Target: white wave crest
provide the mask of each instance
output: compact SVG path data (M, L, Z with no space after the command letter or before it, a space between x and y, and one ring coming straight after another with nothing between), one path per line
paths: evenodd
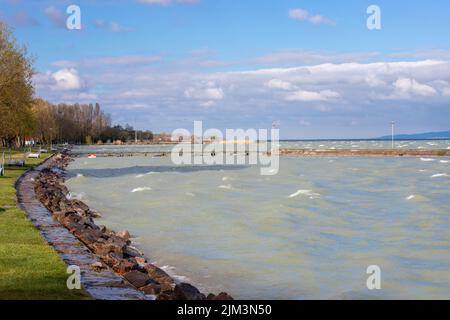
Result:
M436 161L436 159L428 158L422 158L419 160L426 162L431 162Z
M449 175L445 173L440 173L438 174L432 175L431 178L445 177L449 177Z
M447 164L445 163L450 163L450 160L441 160L440 163Z
M82 192L78 194L73 192L69 192L66 196L67 199L70 200L81 200L85 197L85 193L83 192Z
M172 266L166 265L163 266L159 268L161 269L171 276L175 281L176 283L187 282L192 282L190 278L186 276L179 275L175 273L176 268Z
M153 189L150 187L139 187L134 189L130 192L133 193L147 191L149 191Z
M218 188L222 189L231 190L233 187L230 185L220 185Z
M415 195L411 195L407 197L406 200L409 200L407 201L414 199L415 197Z
M316 193L311 190L298 190L298 191L288 196L290 197L287 198L293 198L297 197L301 195L307 196L311 199L319 198L320 196L320 194L318 193Z

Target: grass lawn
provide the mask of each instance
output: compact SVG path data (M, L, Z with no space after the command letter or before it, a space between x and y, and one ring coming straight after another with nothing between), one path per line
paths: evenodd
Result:
M16 203L14 184L17 178L26 170L42 161L47 155L42 155L42 159L26 159L26 168L6 168L5 176L0 178L0 299L85 299L89 297L82 291L68 290L66 286L67 277L65 264L58 255L46 242L28 219L23 211L15 207ZM17 152L15 157L22 157Z
M42 154L40 159L26 159L26 167L6 167L5 176L0 177L0 207L7 207L16 206L16 191L14 187L14 184L17 178L21 176L25 171L34 166L38 164L51 155L49 154ZM11 154L11 159L23 159L23 154L14 150ZM6 162L9 160L9 154L5 154ZM2 151L0 149L0 154Z

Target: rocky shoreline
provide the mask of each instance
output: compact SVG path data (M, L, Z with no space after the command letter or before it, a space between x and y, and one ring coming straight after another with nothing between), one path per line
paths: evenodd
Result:
M154 297L158 300L233 300L231 296L224 292L217 295L211 294L206 295L202 293L195 287L187 283L178 283L163 270L149 262L141 252L133 246L128 231L116 232L95 224L94 219L97 215L82 201L70 198L68 188L64 185L65 177L65 169L72 159L67 153L60 153L50 159L46 168L41 171L34 181L35 192L38 199L51 213L54 219L61 224L101 260L91 266L95 270L111 269L115 274L120 276L145 295Z

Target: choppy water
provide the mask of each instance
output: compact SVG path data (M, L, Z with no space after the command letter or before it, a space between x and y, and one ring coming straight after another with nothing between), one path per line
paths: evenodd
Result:
M341 141L280 141L280 148L297 149L389 149L393 146L391 141L362 140L362 141L345 140ZM89 153L93 152L102 153L127 152L169 152L173 147L174 145L160 144L158 145L131 145L117 146L113 145L87 146L78 147L74 152L85 153ZM450 140L411 140L409 141L398 141L394 142L395 148L404 149L450 149Z
M177 167L172 165L169 158L134 157L130 158L78 158L69 168L70 178L67 183L70 190L104 215L98 222L116 230L127 229L135 236L134 240L152 260L173 274L181 275L208 292L226 291L238 298L260 299L399 298L450 298L450 159L390 158L281 158L279 175L269 177L261 175L258 167ZM379 265L382 271L382 291L369 291L366 287L368 265Z

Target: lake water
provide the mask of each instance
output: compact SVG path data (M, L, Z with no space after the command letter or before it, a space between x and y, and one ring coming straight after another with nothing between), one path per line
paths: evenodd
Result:
M355 299L374 298L397 299L427 298L450 299L450 158L281 158L279 175L262 177L257 166L173 166L169 158L132 157L128 158L78 158L68 168L69 178L67 184L74 196L78 196L103 216L96 221L115 230L127 229L133 234L134 240L152 261L181 280L191 282L206 292L226 291L239 299ZM377 265L381 268L382 290L369 291L366 286L368 265ZM414 141L414 148L425 146L428 142ZM448 142L436 141L443 147L447 148Z
M393 146L391 141L362 140L362 141L353 140L333 141L302 141L280 141L280 148L295 149L389 149ZM130 152L169 152L173 147L173 145L161 144L157 145L127 145L119 146L111 145L89 146L81 146L75 149L73 153L91 153L95 152L101 154L101 153ZM413 140L409 141L395 141L395 147L399 149L450 149L450 140Z

